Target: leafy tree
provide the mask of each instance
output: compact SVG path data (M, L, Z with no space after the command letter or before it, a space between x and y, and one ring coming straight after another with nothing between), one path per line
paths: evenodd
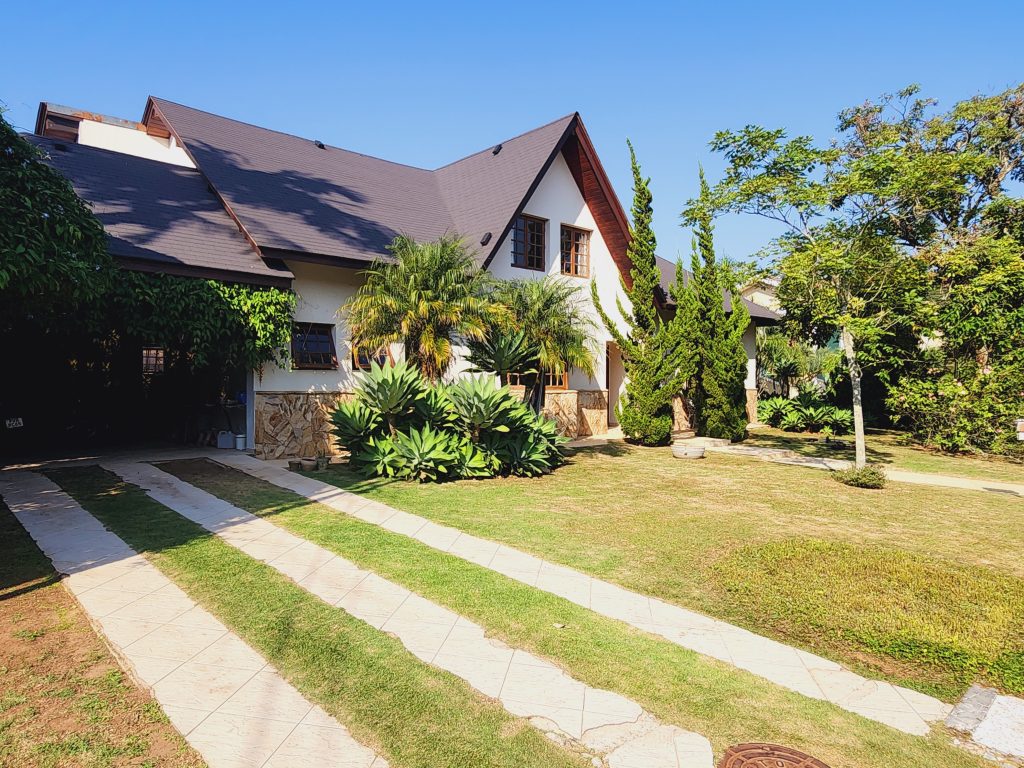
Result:
M489 325L504 323L508 316L507 309L490 298L491 281L487 273L479 268L473 257L458 238L445 236L431 243L418 243L405 236L398 236L389 247L391 258L378 258L364 273L365 281L351 301L341 309L348 314L354 344L369 349L379 349L395 343L403 343L406 359L432 381L439 381L450 366L454 356L453 345L455 339L484 340Z
M661 273L657 263L655 235L651 226L653 209L649 178L644 178L632 144L628 143L632 169L634 194L631 212L630 240L627 250L631 265L629 284L622 280L622 288L630 304L628 311L617 299L617 308L629 330L624 334L602 306L595 281L591 283L591 296L602 322L619 347L627 379L624 399L617 406L620 424L627 439L646 445L666 444L672 435L672 402L694 371L692 357L680 334L680 321L675 318L665 320L658 309Z
M711 210L699 205L693 212L696 228L691 259L691 276L687 281L683 278L681 263L677 265L677 279L672 288L682 335L693 370L687 390L693 407L693 427L700 436L741 440L746 433L745 384L747 357L742 337L750 322L749 314L741 298L734 292L735 286L730 280L731 270L717 261L714 248ZM732 312L726 315L723 299L727 292L731 293ZM703 200L709 192L702 170L700 180Z
M65 178L42 160L39 150L24 140L0 113L0 236L0 325L6 329L30 316L42 321L75 316L77 326L95 324L104 295L110 290L114 264L107 251L105 234L102 227Z
M1004 325L998 319L1004 308L1021 306L1018 283L1011 279L1000 283L1006 290L993 290L993 258L1013 272L1014 255L1013 236L1018 202L1007 197L1006 183L1024 178L1024 84L992 96L977 96L959 103L946 113L933 112L934 101L919 98L916 86L845 111L838 116L842 139L823 149L806 136L786 141L784 131L752 127L716 134L711 147L724 154L729 165L725 178L712 193L714 209L766 216L783 224L787 232L775 242L783 281L779 292L788 317L819 340L835 332L841 336L852 385L858 425L858 463L864 461L859 387L861 366L869 365L892 380L901 375L934 377L938 371L920 366L921 357L942 358L940 367L953 375L971 358L988 361L977 367L978 375L993 377L1003 364L1012 366L1014 357L993 355L995 347L1007 348L1013 317ZM938 341L924 356L916 349L920 337ZM966 392L988 391L989 387L965 387Z
M587 312L581 295L573 283L561 278L548 276L542 279L504 282L495 293L495 299L511 313L513 326L523 335L525 344L534 352L534 359L521 358L524 367L509 371L522 374L526 385L526 399L538 415L544 407L547 374L565 374L574 369L592 377L597 369L593 335L594 324Z

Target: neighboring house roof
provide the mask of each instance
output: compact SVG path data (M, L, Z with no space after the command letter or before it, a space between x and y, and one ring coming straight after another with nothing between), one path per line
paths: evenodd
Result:
M657 256L657 264L660 271L660 287L664 295L663 298L665 306L676 306L670 295L669 289L676 277L676 263ZM747 309L752 320L757 325L767 325L777 323L782 318L778 314L743 297L742 301ZM728 292L723 290L723 298L724 308L727 313L732 311L732 295ZM684 269L684 280L688 282L692 277L692 273Z
M397 234L406 234L418 240L432 240L446 233L462 235L485 264L579 117L570 115L509 140L472 155L433 171L399 164L226 118L152 96L143 119L161 123L173 133L265 256L275 252L291 258L316 257L329 262L361 264L381 256ZM485 246L480 243L488 231L492 235Z
M88 203L106 230L111 254L138 269L211 277L223 280L287 286L292 276L289 271L270 267L243 237L199 172L188 168L112 151L30 135L24 137L44 151L49 163L70 181L77 194Z

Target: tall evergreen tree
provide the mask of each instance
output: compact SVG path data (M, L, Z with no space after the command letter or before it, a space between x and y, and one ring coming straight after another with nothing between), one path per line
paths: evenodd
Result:
M677 315L693 371L688 388L693 411L692 426L698 435L735 440L743 438L746 428L745 387L747 356L742 339L750 320L748 311L728 279L728 271L716 260L711 212L707 205L698 205L693 215L696 223L689 280L684 280L681 264L677 264L677 279L671 291L677 305ZM700 174L701 200L708 200L709 189L702 170ZM725 313L723 298L727 292L731 294L731 313Z
M672 401L692 373L686 348L680 333L681 323L676 319L666 320L660 315L657 297L661 275L656 256L656 239L651 226L653 211L650 178L644 178L632 144L627 142L630 152L634 194L631 212L630 242L626 251L631 263L631 286L622 281L623 291L631 303L628 311L617 298L617 309L629 328L625 335L602 308L595 282L590 283L592 298L603 323L619 347L627 379L625 397L617 406L620 424L627 439L645 445L665 444L670 440L672 429Z

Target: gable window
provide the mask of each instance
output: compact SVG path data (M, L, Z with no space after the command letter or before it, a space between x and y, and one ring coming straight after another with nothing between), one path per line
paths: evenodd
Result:
M352 366L353 370L371 370L371 364L375 362L382 367L386 365L391 359L390 351L383 348L378 350L373 354L358 347L353 342L352 347Z
M149 375L163 373L165 369L165 350L161 347L142 347L142 374Z
M561 248L562 274L581 277L589 277L589 257L590 231L566 225L561 225Z
M513 227L512 250L512 262L513 266L529 269L544 271L546 267L545 260L546 244L545 240L546 220L523 215L516 219Z
M568 390L568 371L560 373L549 372L545 374L546 378L546 388L552 390ZM508 382L510 386L525 386L525 377L517 373L510 373L508 376Z
M330 324L306 323L296 323L293 328L291 346L293 367L297 369L320 370L329 370L336 369L338 365L333 336L334 326Z

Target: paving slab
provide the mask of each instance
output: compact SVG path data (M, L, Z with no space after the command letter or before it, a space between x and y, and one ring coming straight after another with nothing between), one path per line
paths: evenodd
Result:
M371 516L362 513L366 508L357 495L240 453L229 453L216 458L221 463L302 495L356 518L387 528L390 520L400 520L402 534L524 583L560 596L586 608L660 636L676 644L730 664L809 697L829 701L842 708L916 736L928 733L932 725L945 719L953 707L935 698L882 681L870 680L849 671L834 662L749 631L657 599L642 595L496 542L485 540L412 514L391 509L389 516L376 505ZM426 529L431 533L424 538L419 534ZM451 531L443 536L437 529Z
M592 688L576 680L549 661L486 636L484 628L451 611L277 526L268 523L272 529L265 534L289 553L267 558L268 564L288 576L290 567L297 562L317 568L296 582L321 599L398 638L412 654L459 677L484 695L498 699L508 712L529 719L532 724L562 741L569 740L598 758L621 751L635 741L644 740L645 768L680 768L676 742L706 746L706 761L692 756L686 766L712 768L711 747L704 737L660 722L634 702L614 692ZM103 465L177 513L208 528L206 508L219 499L147 463L109 462ZM303 719L309 712L300 712L300 704L276 693L282 682L274 673L260 672L234 690L220 709L221 713L245 715L268 699L276 702L270 715L281 709L282 716ZM540 559L510 550L506 562L511 570L532 572L535 579L542 566ZM461 533L432 524L423 528L426 537L449 548ZM229 529L221 527L213 532L242 551L259 545L262 539L231 537ZM240 509L228 511L249 534L261 520ZM350 499L322 490L319 498ZM652 742L648 734L655 730L665 738ZM197 708L193 702L174 701L180 707ZM371 514L379 518L382 511L373 508Z
M46 477L24 470L0 475L0 496L45 553L59 552L65 565L64 582L125 667L150 690L170 720L212 768L388 768L386 760L355 740L344 726L308 701L238 636L197 605L186 594ZM314 710L319 710L316 725L305 724Z

